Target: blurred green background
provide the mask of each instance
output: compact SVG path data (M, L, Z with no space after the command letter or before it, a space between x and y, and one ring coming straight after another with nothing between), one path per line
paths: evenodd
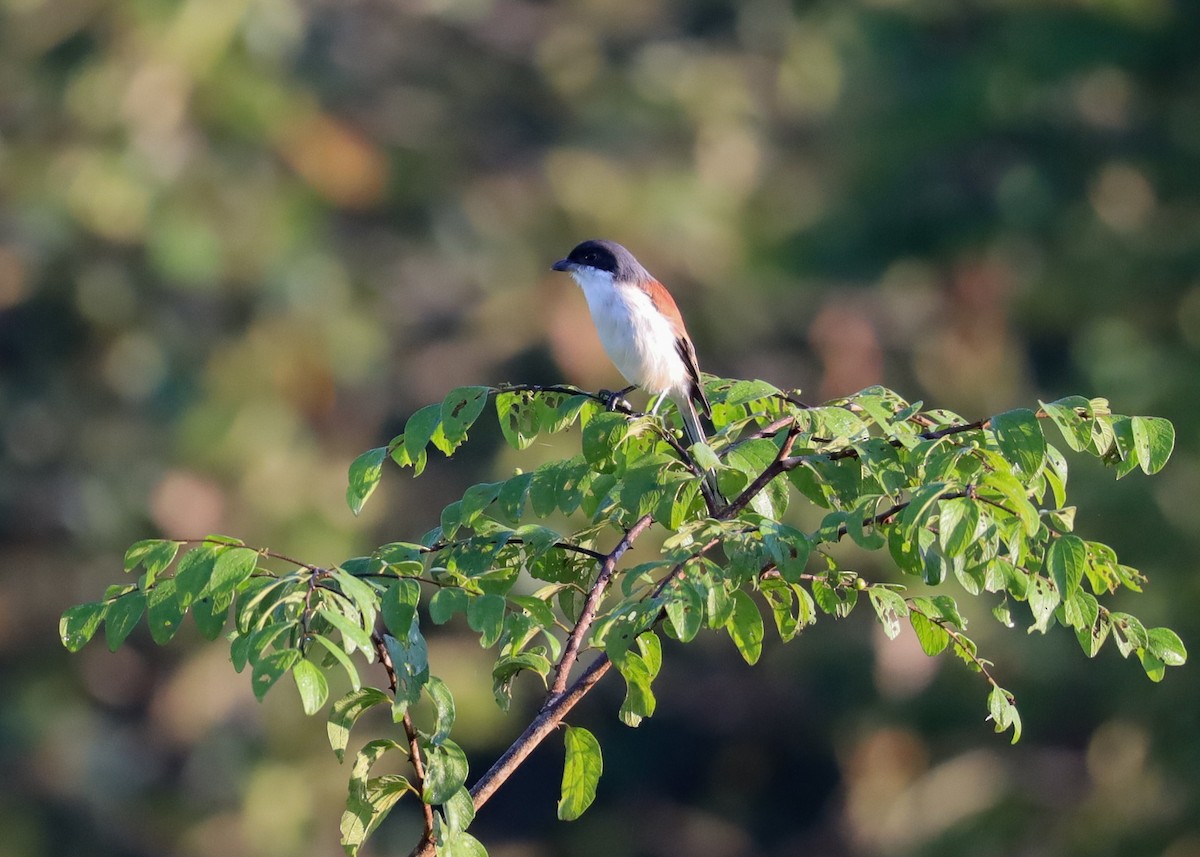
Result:
M879 383L973 417L1068 394L1108 395L1119 412L1169 416L1180 433L1175 457L1161 476L1114 481L1099 465L1073 457L1079 533L1108 541L1152 579L1145 596L1119 602L1152 625L1169 624L1200 650L1196 557L1200 514L1200 6L1192 0L588 0L558 4L528 0L0 0L0 855L227 856L334 855L346 777L325 744L323 719L302 717L293 687L280 685L260 707L220 646L203 644L190 629L164 650L140 631L115 655L99 641L68 657L55 637L58 613L120 579L120 553L137 538L225 532L321 564L424 532L465 486L568 450L561 443L514 454L487 428L453 462L435 461L419 482L393 469L359 520L342 499L349 460L394 435L409 413L456 385L516 381L616 385L573 284L547 267L583 237L611 237L627 245L676 293L707 371L801 387L812 401ZM1110 646L1089 663L1068 631L1035 638L999 627L979 604L971 629L1025 714L1025 739L1013 749L985 723L984 684L950 657L927 661L910 638L888 645L866 612L821 625L751 669L716 634L668 651L657 715L635 731L616 723L621 683L609 680L572 717L601 736L607 764L596 806L573 825L553 821L562 750L551 740L483 812L476 827L494 855L1157 855L1200 856L1200 697L1194 664L1155 686ZM520 729L527 709L504 717L491 702L486 656L471 639L444 632L434 640L433 667L459 695L459 735L480 773ZM419 822L399 809L370 846L372 855L408 853ZM865 558L865 575L891 573Z

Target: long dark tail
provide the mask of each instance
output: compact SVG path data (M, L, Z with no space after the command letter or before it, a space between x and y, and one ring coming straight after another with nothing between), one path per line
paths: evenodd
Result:
M694 404L690 397L681 397L676 403L679 408L685 431L689 441L689 445L697 443L707 443L707 437ZM716 474L711 470L705 472L705 482L714 500L720 503L723 499L717 488Z

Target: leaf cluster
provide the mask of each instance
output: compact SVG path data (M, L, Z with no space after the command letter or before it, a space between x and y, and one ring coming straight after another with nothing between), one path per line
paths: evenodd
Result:
M358 457L349 468L348 505L357 514L379 483L389 461L420 476L432 448L453 456L491 399L505 440L520 451L545 434L576 431L580 452L498 481L476 483L441 511L437 526L414 542L393 542L329 568L306 564L218 535L197 541L147 540L129 548L125 571L142 570L136 582L110 588L101 600L71 608L62 618L62 642L75 652L104 625L108 645L119 647L144 615L155 642L167 643L187 612L210 640L227 629L235 670L247 669L259 698L290 672L307 714L325 708L330 669L344 672L352 689L330 706L328 740L342 760L354 725L369 709L390 707L398 737L370 740L354 757L341 837L351 856L401 799L411 794L425 812L424 853L483 855L483 846L466 831L475 811L611 666L627 688L618 717L632 727L656 711L654 683L663 666L663 637L687 644L705 630L725 633L748 664L759 660L768 626L788 642L823 616L844 618L865 598L891 639L908 623L930 657L949 650L986 681L988 716L997 732L1021 733L1015 696L1002 686L970 635L957 597L983 597L1000 623L1043 634L1058 626L1072 631L1087 657L1096 656L1110 636L1122 657L1134 655L1154 682L1187 658L1182 641L1168 628L1152 628L1104 603L1117 590L1140 591L1146 580L1103 543L1075 534L1065 450L1097 458L1122 477L1139 468L1150 475L1164 467L1175 439L1167 420L1113 414L1105 400L1072 397L971 421L877 387L815 407L764 382L709 378L713 431L707 442L685 447L672 419L637 413L619 400L566 387L465 387L412 414L400 435ZM545 687L546 702L524 736L468 790L468 759L452 738L456 707L450 688L433 673L426 631L459 615L494 658L490 681L496 704L507 710L515 682L527 676ZM593 801L603 766L599 742L581 726L567 726L560 818L577 819ZM845 540L890 558L900 577L874 581L853 570L832 546ZM635 565L621 563L632 544L653 529L662 540L658 558ZM392 752L407 756L412 775L370 776L376 761ZM363 684L359 660L383 665L387 689ZM428 722L416 726L412 708L423 699L430 702ZM907 582L918 580L929 594L908 594ZM719 493L706 489L706 473L714 474Z

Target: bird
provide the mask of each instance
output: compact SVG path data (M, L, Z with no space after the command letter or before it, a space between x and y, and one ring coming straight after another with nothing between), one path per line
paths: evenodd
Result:
M711 406L703 389L696 352L677 306L669 291L623 246L613 241L593 239L577 244L566 257L553 263L551 270L568 273L582 289L595 327L607 355L628 382L657 398L651 413L656 412L664 394L677 405L689 445L708 442L698 413L711 418ZM706 471L706 483L716 497L715 477Z

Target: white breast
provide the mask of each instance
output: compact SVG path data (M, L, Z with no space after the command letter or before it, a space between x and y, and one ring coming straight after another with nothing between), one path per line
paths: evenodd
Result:
M654 306L648 295L637 286L614 283L611 274L593 269L579 269L571 274L583 291L601 341L608 355L622 375L630 382L652 394L667 393L677 394L686 390L687 380L686 368L675 347L675 334L669 322Z

